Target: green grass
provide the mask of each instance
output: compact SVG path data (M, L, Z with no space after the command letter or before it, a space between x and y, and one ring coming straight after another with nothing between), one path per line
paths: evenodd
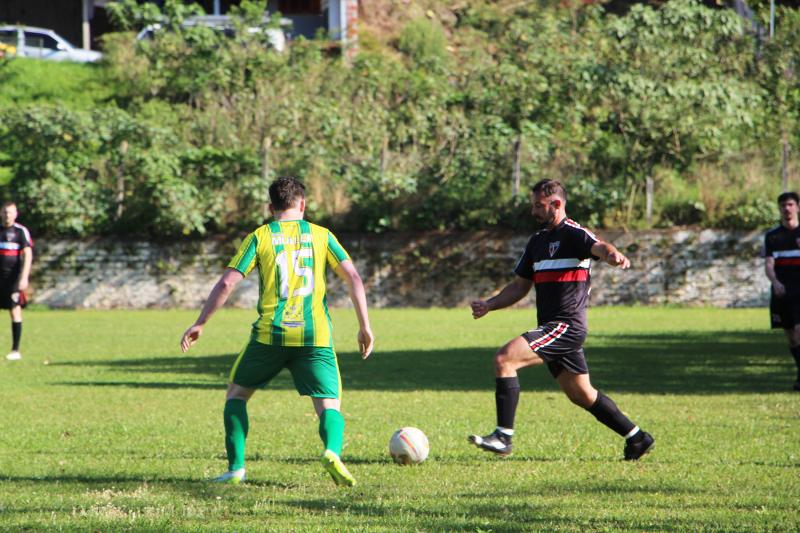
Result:
M0 426L0 530L362 531L555 531L796 531L800 522L800 394L789 392L794 369L781 334L768 331L766 310L604 308L592 310L587 354L595 385L613 397L623 410L658 439L655 451L636 464L622 462L622 439L566 400L543 367L523 370L514 455L502 460L469 447L465 438L470 432L488 432L495 422L491 356L498 345L532 325L533 311L503 311L474 322L466 310L378 310L371 313L378 341L375 355L365 363L356 356L353 312L339 309L333 315L345 391L343 408L348 422L344 457L360 484L353 489L336 488L317 463L321 449L310 401L294 393L289 376L281 374L269 390L258 393L250 403L251 428L247 454L249 483L238 487L216 487L202 480L225 470L221 415L226 376L235 352L244 344L253 311L223 311L211 322L199 344L186 356L178 351L178 337L195 316L195 311L26 312L22 362L0 362L3 383ZM424 429L431 441L431 457L419 467L397 467L390 462L386 445L393 430L408 424ZM7 326L2 328L0 344L8 342Z
M103 65L67 62L58 62L27 58L14 58L0 63L0 108L30 104L44 104L64 106L73 109L91 109L112 97L114 88L110 84L105 82L102 73Z

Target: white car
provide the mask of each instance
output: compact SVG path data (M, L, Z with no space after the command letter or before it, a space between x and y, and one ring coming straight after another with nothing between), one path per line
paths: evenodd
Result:
M186 18L181 25L185 28L196 26L206 26L216 30L221 31L228 37L234 37L234 27L230 17L223 15L207 15L203 16L195 16ZM286 37L283 31L279 29L273 28L250 27L246 29L249 34L264 32L271 47L278 52L282 52L286 46ZM157 32L163 29L161 24L155 24L144 27L136 36L136 40L146 40L154 38ZM291 25L291 21L287 19L281 19L281 26Z
M95 62L100 60L103 56L100 52L75 48L67 41L53 31L48 29L25 26L1 25L0 30L0 42L15 47L17 57L27 57L58 61Z

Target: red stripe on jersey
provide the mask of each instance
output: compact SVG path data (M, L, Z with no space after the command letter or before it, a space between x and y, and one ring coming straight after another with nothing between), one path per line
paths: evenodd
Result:
M800 258L778 258L774 260L776 266L796 266L800 265Z
M20 254L20 250L14 250L0 249L0 255L5 256L19 256Z
M536 272L533 277L534 283L559 282L578 282L588 280L589 275L589 271L585 269L576 269L578 270L558 271L544 271Z

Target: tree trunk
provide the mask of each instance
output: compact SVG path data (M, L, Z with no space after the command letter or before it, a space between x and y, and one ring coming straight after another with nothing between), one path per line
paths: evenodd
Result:
M788 136L784 131L782 142L782 166L781 170L782 182L782 187L784 192L789 190L788 170L790 147Z
M265 188L268 188L270 184L270 176L271 172L270 167L270 159L271 139L269 136L265 136L262 140L262 164L261 175ZM267 200L264 205L263 210L263 216L265 220L269 218L270 215L269 210L269 200Z
M519 193L521 173L521 155L522 139L521 135L518 135L514 143L513 152L513 162L512 185L512 198L516 198Z
M653 211L654 189L654 181L652 176L646 176L646 219L648 227L652 227L653 223Z
M124 212L125 187L124 176L124 165L121 160L117 174L116 189L116 196L115 200L116 204L116 221L120 220ZM121 159L123 159L128 149L128 142L124 139L120 145L119 151L121 155Z

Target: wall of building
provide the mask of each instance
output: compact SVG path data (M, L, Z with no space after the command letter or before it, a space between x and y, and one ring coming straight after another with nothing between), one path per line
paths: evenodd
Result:
M235 250L236 243L219 240L184 243L123 242L107 239L76 241L37 239L32 284L32 302L58 308L104 308L199 307ZM769 286L763 272L763 261L760 257L761 233L683 230L601 234L630 257L633 267L626 272L596 263L593 267L592 305L635 304L670 304L733 307L766 306ZM339 235L341 241L353 257L365 281L371 305L382 307L408 306L435 307L467 306L473 298L490 295L513 278L512 270L529 236L502 232L436 233L409 235ZM256 276L249 276L231 297L231 306L254 307L258 292ZM328 298L332 305L348 305L345 287L331 275ZM534 293L520 305L532 305Z

